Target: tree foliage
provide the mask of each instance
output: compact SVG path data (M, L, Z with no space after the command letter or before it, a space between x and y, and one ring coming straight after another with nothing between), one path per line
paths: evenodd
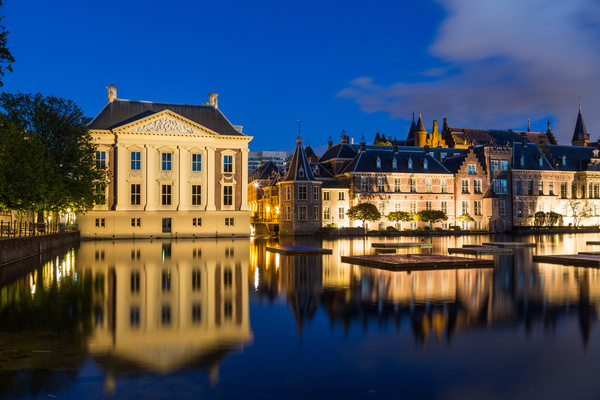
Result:
M558 225L562 226L563 224L563 216L560 214L553 211L549 211L551 212L546 213L546 224L549 226L553 226Z
M546 223L546 213L543 212L543 211L539 211L534 214L534 226L539 227L544 226Z
M401 221L404 222L408 222L413 220L413 216L408 212L404 211L397 211L389 213L385 218L392 222L397 222Z
M368 203L361 203L356 205L349 208L346 214L350 219L362 221L364 226L366 221L374 222L381 219L381 214L375 205Z
M2 93L0 97L0 105L3 109L0 148L0 207L23 211L64 211L68 209L75 211L85 211L94 205L103 203L107 180L106 167L96 165L95 148L91 135L84 125L81 111L72 101L52 96L46 97L40 94L12 94Z
M468 214L463 214L456 218L456 221L461 222L472 222L475 220Z
M6 29L4 24L0 24L0 76L3 77L6 71L12 72L12 64L15 60L7 47L7 40L8 32ZM2 80L0 80L0 87L3 86ZM0 21L4 18L0 17ZM2 3L0 0L0 7Z
M580 224L582 219L590 218L590 216L588 208L587 203L581 200L571 199L569 201L569 209L571 213L573 220L572 224L576 226Z
M443 211L439 210L423 210L414 215L415 220L433 224L442 221L448 220L448 216Z

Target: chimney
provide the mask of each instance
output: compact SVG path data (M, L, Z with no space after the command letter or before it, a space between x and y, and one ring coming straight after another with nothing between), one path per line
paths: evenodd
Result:
M113 85L110 85L106 87L108 91L108 102L112 102L113 100L118 99L117 94L117 89L119 88Z
M332 147L333 146L333 142L331 136L331 134L328 139L328 149Z
M210 105L214 107L216 109L218 109L218 99L217 101L218 94L214 93L209 93L208 96L209 96L209 100L208 105Z
M522 144L525 146L527 146L528 143L527 134L526 132L522 132L521 135Z
M341 143L344 144L349 144L349 136L344 133L341 136Z
M393 145L393 151L394 153L398 153L398 146L395 142Z
M359 150L361 151L359 152L364 152L366 149L366 144L365 142L361 142L360 145Z
M436 119L435 121L434 119L433 124L432 134L437 135L439 134L438 128L438 124Z

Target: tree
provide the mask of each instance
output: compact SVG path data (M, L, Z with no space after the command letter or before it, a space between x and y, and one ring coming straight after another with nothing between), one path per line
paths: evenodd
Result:
M456 218L457 223L458 222L472 222L475 220L468 214L463 214Z
M366 221L373 222L377 221L381 219L381 214L375 205L368 203L360 203L360 204L350 207L346 213L346 214L350 219L355 220L363 221L363 228L365 225Z
M104 194L108 180L106 167L96 165L95 148L91 135L84 125L81 111L72 101L52 96L46 97L40 94L12 94L2 93L0 97L0 105L4 110L2 132L4 148L0 149L0 155L12 152L16 154L27 154L23 157L26 163L31 163L31 171L22 178L18 175L19 185L10 184L10 172L15 170L11 160L0 159L2 178L0 178L0 193L3 193L1 206L11 208L18 204L23 204L17 209L33 211L64 211L68 209L77 212L84 212L95 204L104 204ZM45 185L38 185L41 173ZM22 193L23 187L30 188ZM42 187L43 193L36 193Z
M569 199L569 209L571 212L573 220L572 225L577 226L580 224L582 219L585 219L590 217L589 211L586 202L579 200L573 199Z
M397 223L400 221L404 222L408 222L413 220L413 216L408 212L404 211L396 211L388 214L386 217L389 221Z
M0 24L0 76L3 77L6 71L12 72L12 63L16 62L7 47L7 38L8 32L3 24ZM4 85L0 79L0 81L0 87ZM3 4L0 0L0 6ZM3 17L0 17L0 21L1 21Z
M448 216L443 211L439 210L423 210L414 215L415 220L433 224L442 221L448 220Z
M534 214L534 226L539 227L540 227L546 224L546 213L543 212L543 211L539 211Z

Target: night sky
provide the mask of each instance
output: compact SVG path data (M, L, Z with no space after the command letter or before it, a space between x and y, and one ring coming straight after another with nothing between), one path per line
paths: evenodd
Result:
M600 3L596 0L544 0L334 1L158 1L4 0L1 13L9 33L8 46L16 60L13 73L4 76L4 91L41 92L74 100L88 117L94 117L106 103L106 85L116 85L121 99L198 104L208 101L208 92L219 93L219 107L233 124L244 125L244 133L253 136L251 151L293 149L300 119L303 138L321 155L330 134L336 144L343 129L357 143L363 135L370 144L378 131L404 140L413 114L420 112L429 131L433 120L447 118L451 126L525 130L529 114L533 131L545 131L549 120L560 144L570 144L581 96L583 117L593 141L600 135Z

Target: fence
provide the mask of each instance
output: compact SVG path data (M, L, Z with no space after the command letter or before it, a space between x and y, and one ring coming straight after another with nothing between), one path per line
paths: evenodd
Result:
M77 230L77 226L73 224L67 225L63 223L51 223L47 224L43 223L25 222L18 222L16 221L12 222L0 221L0 239L18 237L25 237L60 233Z

